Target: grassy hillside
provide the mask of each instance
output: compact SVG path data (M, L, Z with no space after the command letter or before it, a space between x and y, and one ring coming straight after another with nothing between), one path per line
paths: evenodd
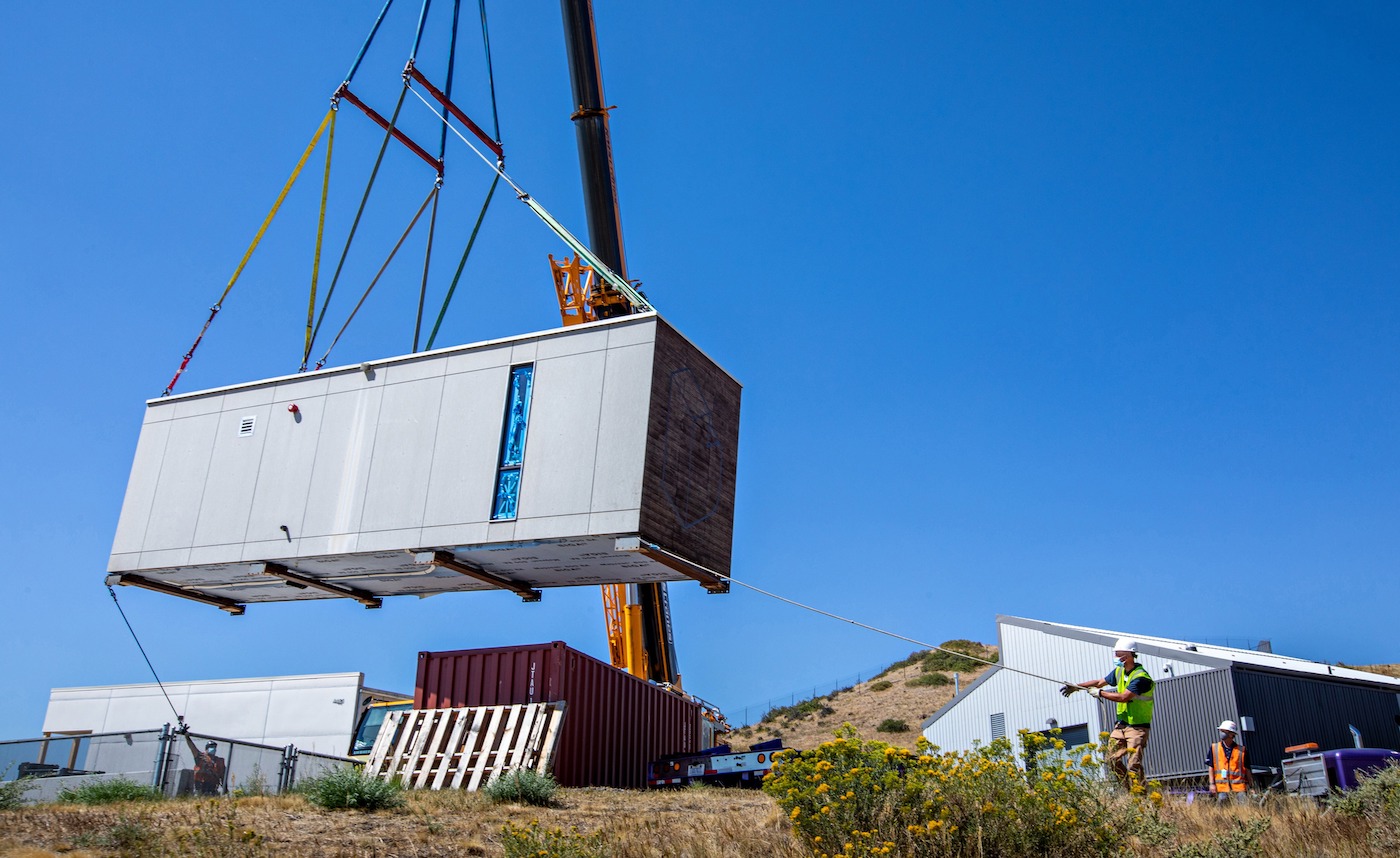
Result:
M986 664L933 650L916 652L886 669L882 674L850 688L769 711L759 723L733 732L729 741L737 748L780 737L789 748L809 749L831 738L835 730L847 721L852 724L860 735L912 750L924 721L954 697L953 673L958 673L958 685L964 689L989 668ZM942 647L993 662L999 657L996 647L964 640L945 641Z

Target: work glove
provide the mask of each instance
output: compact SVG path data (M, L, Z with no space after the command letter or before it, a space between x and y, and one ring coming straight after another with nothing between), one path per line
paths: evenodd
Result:
M1096 699L1101 699L1102 695L1102 689L1096 687L1092 687L1087 689L1090 696Z
M1064 684L1059 690L1062 695L1067 698L1076 692L1082 690L1080 686L1069 684Z

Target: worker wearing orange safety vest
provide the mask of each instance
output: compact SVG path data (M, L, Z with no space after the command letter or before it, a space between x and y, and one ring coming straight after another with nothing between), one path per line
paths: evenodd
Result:
M1250 773L1246 761L1245 749L1235 741L1239 731L1238 725L1234 721L1224 720L1218 727L1220 741L1211 744L1207 761L1210 772L1209 783L1211 792L1216 794L1219 800L1226 800L1246 791L1250 783Z

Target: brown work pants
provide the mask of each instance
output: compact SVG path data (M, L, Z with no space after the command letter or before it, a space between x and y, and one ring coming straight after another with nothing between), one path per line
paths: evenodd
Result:
M1108 759L1111 769L1121 785L1130 789L1134 783L1141 785L1145 784L1144 765L1144 752L1150 731L1150 726L1136 726L1119 724L1111 731Z

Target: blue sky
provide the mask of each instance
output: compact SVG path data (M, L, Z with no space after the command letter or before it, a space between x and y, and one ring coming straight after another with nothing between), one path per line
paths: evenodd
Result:
M1400 293L1400 12L1392 4L598 3L597 16L629 265L661 312L744 384L734 575L768 589L924 640L992 639L997 613L1194 639L1272 640L1276 652L1347 663L1400 662L1391 623L1400 553ZM380 7L357 2L9 4L0 15L0 68L9 132L0 138L0 336L8 407L0 516L6 738L37 733L50 687L150 680L102 582L145 402L163 388L321 117ZM400 598L371 613L350 602L255 606L243 617L124 587L121 601L166 680L362 670L373 685L411 691L417 651L562 640L601 657L606 651L597 590L550 591L538 606L501 594ZM683 584L671 588L679 662L688 688L735 711L891 661L912 647L739 590L725 597ZM523 1L489 7L502 132L511 175L578 234L585 234L558 4ZM320 166L314 159L179 385L182 392L284 374L299 364ZM565 250L521 204L498 195L438 345L547 329L558 323L544 255ZM389 153L339 297L356 296L431 184L428 168L398 148ZM397 262L330 359L332 366L409 352L421 249ZM472 155L450 141L434 280L439 295L491 177ZM379 137L360 114L341 111L328 232L343 237ZM357 78L356 91L388 111L411 40L417 5L399 0ZM489 108L475 9L466 8L458 54L457 99L480 118ZM441 70L449 5L438 0L420 57ZM405 125L435 142L430 116L409 97Z

